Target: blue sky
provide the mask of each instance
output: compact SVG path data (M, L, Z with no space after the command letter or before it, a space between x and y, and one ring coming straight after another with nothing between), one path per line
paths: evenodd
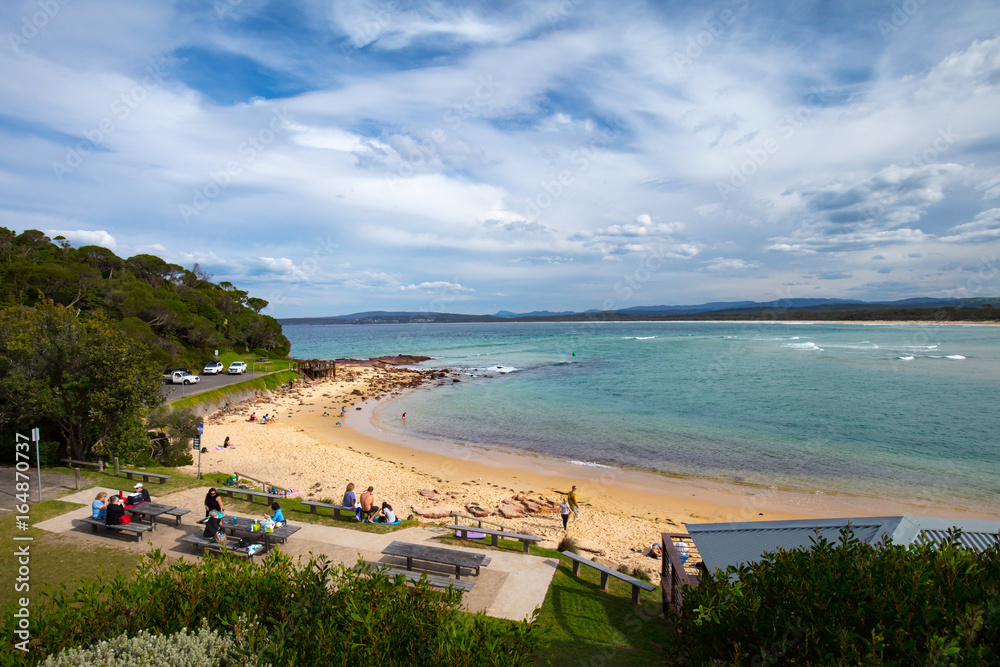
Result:
M465 312L568 310L797 297L896 299L918 296L994 296L1000 290L1000 5L989 1L609 2L574 0L515 3L381 2L361 3L237 0L156 2L32 0L2 3L0 19L0 225L20 231L31 228L109 247L123 257L148 251L190 268L194 263L272 303L266 312L278 316L342 314L375 309Z

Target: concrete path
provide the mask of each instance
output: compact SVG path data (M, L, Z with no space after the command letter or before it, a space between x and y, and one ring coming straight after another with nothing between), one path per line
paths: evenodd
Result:
M487 551L492 563L482 569L480 575L467 577L476 584L463 598L464 607L472 613L482 611L491 616L519 621L529 617L543 602L557 565L556 560L502 551ZM195 522L204 517L204 499L207 487L176 492L163 496L153 495L153 501L191 509L178 526L171 517L160 518L154 531L147 531L139 542L135 537L101 530L94 534L91 526L79 521L91 514L90 504L98 492L117 493L114 489L94 487L59 499L86 505L79 509L34 525L39 528L54 533L75 533L81 539L113 544L132 551L146 552L151 548L158 548L170 557L195 557L190 545L178 542L183 535L203 532L203 527ZM353 566L360 558L370 562L400 565L401 560L381 555L381 551L392 541L420 543L450 532L440 527L415 527L382 534L311 524L293 523L302 528L284 544L276 547L294 557L324 554L334 562ZM462 550L460 546L433 544L443 548ZM266 506L260 505L259 515L264 516Z
M75 475L43 470L41 474L42 490L42 500L49 500L56 498L61 498L61 494L68 490L76 489ZM15 505L19 503L16 497L16 489L15 482L23 479L17 480L15 468L11 466L0 466L0 513L12 511ZM38 471L33 467L27 471L29 487L29 500L32 504L38 500ZM91 483L87 479L81 479L81 488L85 487ZM34 450L32 450L32 461L34 458Z

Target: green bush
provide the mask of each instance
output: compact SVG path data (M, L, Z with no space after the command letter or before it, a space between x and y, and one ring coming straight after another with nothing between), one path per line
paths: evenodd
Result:
M0 653L0 664L27 664L69 648L85 646L102 637L135 636L144 629L152 634L173 634L207 620L208 626L233 635L240 656L255 656L256 664L284 665L367 664L392 665L520 665L530 663L540 640L538 624L508 622L460 612L461 594L450 588L440 592L419 581L411 591L401 575L394 578L359 561L357 568L331 565L325 556L313 557L303 565L276 550L256 565L231 556L167 563L158 549L147 555L134 576L83 582L73 594L63 590L43 594L32 616L31 654ZM3 632L13 637L14 619L12 610L5 615Z
M569 551L575 554L579 554L580 550L578 546L577 541L573 538L565 535L560 541L557 548L558 552Z
M1000 650L1000 550L997 546L980 553L958 547L956 530L937 548L925 545L897 546L884 541L875 545L864 544L845 529L837 543L815 538L812 547L765 554L759 562L704 576L699 587L686 589L681 616L677 617L679 652L693 664L769 665L774 664L811 665L997 665Z
M185 629L170 635L152 635L142 630L134 637L123 634L85 649L68 649L55 656L49 656L42 664L46 667L133 667L138 664L160 667L222 667L254 663L233 660L235 645L231 637L210 630L204 620L198 632L189 632Z

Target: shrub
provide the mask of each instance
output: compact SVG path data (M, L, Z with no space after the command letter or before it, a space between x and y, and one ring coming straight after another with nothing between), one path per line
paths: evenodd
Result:
M205 618L209 627L233 634L241 656L256 656L257 664L286 665L359 664L400 665L518 665L530 663L540 640L540 626L527 622L515 623L460 612L461 594L454 589L436 590L421 580L410 590L403 576L392 577L359 561L356 568L331 565L325 556L311 557L307 563L295 565L290 557L276 551L255 565L231 556L165 564L163 553L156 549L146 556L134 576L84 581L72 594L64 589L43 593L33 613L30 653L0 652L0 664L27 664L72 647L86 645L101 637L135 636L143 630L155 635L178 633ZM3 631L12 637L16 624L12 609L4 616Z
M681 616L674 618L680 630L680 653L686 653L692 664L808 664L812 665L995 664L1000 648L1000 546L978 553L958 546L956 530L937 548L926 545L897 546L885 540L875 546L860 542L846 529L836 544L822 538L814 539L812 547L764 554L759 562L705 575L698 587L686 589Z
M647 571L639 567L634 567L631 573L633 577L642 581L649 582L651 583L651 578Z
M577 542L574 538L565 535L560 541L557 548L559 552L565 551L569 551L575 554L579 554L580 552Z
M189 632L185 629L170 635L151 635L143 629L134 637L122 634L84 649L67 649L57 655L51 655L42 663L44 667L130 667L141 664L168 667L223 667L240 664L231 658L235 645L232 638L210 630L204 618L198 632Z

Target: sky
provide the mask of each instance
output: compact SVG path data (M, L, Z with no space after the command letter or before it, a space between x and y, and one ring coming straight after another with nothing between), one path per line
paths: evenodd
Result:
M572 0L521 2L331 2L244 0L12 0L0 4L0 226L64 236L74 245L100 244L125 257L148 252L190 269L194 265L271 303L264 312L276 317L336 315L372 310L476 313L614 309L648 305L798 298L885 300L922 296L963 298L1000 295L1000 2L909 0L651 2Z

